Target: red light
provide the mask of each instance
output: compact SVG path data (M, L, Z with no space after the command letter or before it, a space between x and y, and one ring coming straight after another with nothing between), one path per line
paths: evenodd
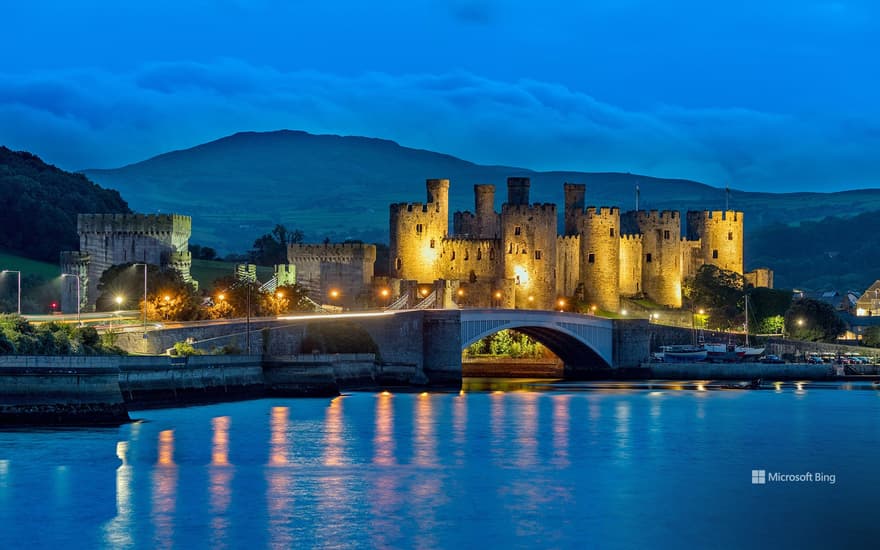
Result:
M52 301L51 306L53 309L57 307L57 305L54 301L53 303Z

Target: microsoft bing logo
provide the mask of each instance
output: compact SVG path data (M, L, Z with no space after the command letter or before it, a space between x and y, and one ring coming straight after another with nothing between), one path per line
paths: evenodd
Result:
M752 484L766 484L766 470L752 470L752 476L751 480Z

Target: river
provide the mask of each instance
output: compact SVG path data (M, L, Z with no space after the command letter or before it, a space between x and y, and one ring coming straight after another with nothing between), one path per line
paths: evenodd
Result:
M710 547L876 547L880 509L880 391L870 384L797 383L767 384L762 390L734 390L703 383L555 383L544 381L470 380L462 392L414 393L355 392L333 399L267 399L173 409L134 411L136 422L116 428L0 431L0 548L114 548L477 547L705 548Z

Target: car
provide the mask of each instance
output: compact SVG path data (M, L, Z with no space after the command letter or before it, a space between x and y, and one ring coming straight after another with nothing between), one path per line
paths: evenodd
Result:
M773 354L769 354L762 358L761 361L762 363L781 364L786 362L777 355Z
M812 364L823 364L824 362L822 358L818 356L809 356L807 359L807 363Z

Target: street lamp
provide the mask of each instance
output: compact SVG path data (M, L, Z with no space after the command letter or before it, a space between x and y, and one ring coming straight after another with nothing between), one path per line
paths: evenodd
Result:
M502 295L501 291L497 291L494 293L494 297L497 302L495 307L499 307L500 309Z
M11 270L3 270L1 274L12 273L17 273L18 279L18 300L17 313L21 316L21 271Z
M77 284L77 320L79 325L82 326L81 315L81 293L80 289L81 285L81 280L79 275L73 274L62 274L61 277L75 277Z
M386 308L387 310L390 293L389 289L385 288L381 289L380 294L382 296L385 308Z

